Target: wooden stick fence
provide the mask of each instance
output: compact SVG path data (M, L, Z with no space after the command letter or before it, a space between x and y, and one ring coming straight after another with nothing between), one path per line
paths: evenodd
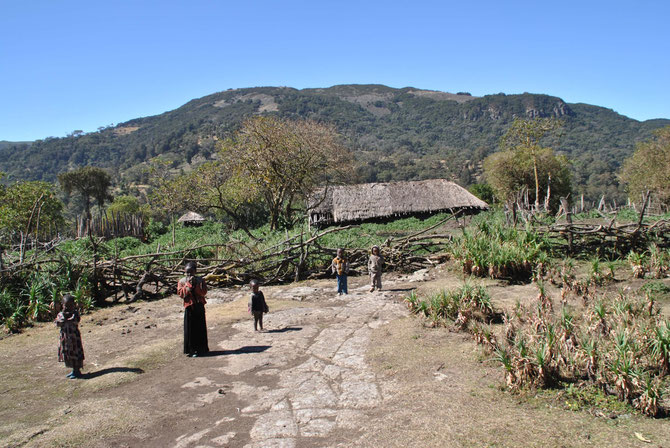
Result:
M118 213L110 216L102 215L89 220L84 216L79 216L76 220L75 236L78 238L86 237L90 234L101 237L107 240L119 237L131 236L144 240L144 222L141 215L122 214Z

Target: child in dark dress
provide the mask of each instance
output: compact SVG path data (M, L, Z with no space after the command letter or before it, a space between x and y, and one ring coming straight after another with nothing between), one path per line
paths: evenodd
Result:
M188 262L185 268L185 277L179 280L177 288L177 292L184 302L184 353L191 357L203 356L209 352L207 334L205 309L207 289L206 283L203 278L196 275L197 267L196 262Z
M256 279L250 281L250 286L252 290L252 294L247 308L254 318L254 331L258 331L258 327L263 331L263 314L269 312L269 308L266 302L263 294L259 289L259 283Z
M75 301L73 295L67 294L62 298L62 311L59 312L54 322L60 329L60 341L58 353L58 358L59 362L64 362L67 367L72 368L72 372L66 376L71 379L82 378L81 369L83 366L84 354L81 336L78 326L80 321L80 317L79 313L75 307Z

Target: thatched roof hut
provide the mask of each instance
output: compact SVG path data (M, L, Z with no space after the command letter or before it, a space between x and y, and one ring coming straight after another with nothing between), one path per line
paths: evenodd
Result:
M455 183L442 179L430 179L432 180L365 184L330 187L316 191L310 198L310 225L324 225L404 216L462 210L472 213L488 209L488 205Z
M201 225L205 222L205 218L201 215L197 213L189 211L183 215L177 221L185 224L183 225L197 226Z

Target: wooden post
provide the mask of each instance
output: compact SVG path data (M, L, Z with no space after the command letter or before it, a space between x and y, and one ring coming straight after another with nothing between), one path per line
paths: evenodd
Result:
M561 196L560 201L562 206L565 212L566 216L566 221L568 225L567 234L568 249L569 253L573 253L573 245L572 222L572 212L569 207L567 199Z
M175 242L176 231L175 228L175 217L174 213L171 214L172 222L172 247L174 248L176 243Z
M651 192L648 190L644 193L643 200L643 206L639 216L638 225L638 230L641 228L645 212L649 202Z

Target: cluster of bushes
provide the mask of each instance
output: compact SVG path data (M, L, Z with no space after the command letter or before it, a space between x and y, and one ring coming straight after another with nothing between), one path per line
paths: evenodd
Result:
M8 331L12 332L37 321L48 321L54 318L55 304L60 302L63 295L67 293L74 295L77 306L84 311L92 308L94 304L90 294L91 289L90 274L84 271L69 259L63 258L60 262L44 264L34 271L23 271L15 274L10 277L3 277L0 283L0 324Z
M655 244L651 244L646 252L630 252L627 258L631 266L633 273L633 277L638 278L644 278L648 274L654 278L664 278L670 270L670 250L666 249L664 250Z
M662 397L670 388L670 321L663 317L655 305L653 287L641 294L631 295L620 292L614 298L604 295L597 300L579 305L566 300L560 309L555 309L553 301L545 292L544 286L540 281L538 297L530 304L525 306L518 303L513 310L503 315L504 328L490 326L496 315L485 287L466 284L459 289L437 292L424 300L412 294L404 300L413 313L426 317L433 326L453 324L456 329L469 332L477 342L483 346L504 369L507 387L514 391L526 388L544 388L595 389L631 405L646 415L657 417L667 414L669 410Z
M412 313L429 319L432 326L444 325L450 321L454 322L458 329L465 329L474 322L481 323L489 323L494 319L495 314L490 297L485 287L469 283L465 283L461 288L453 290L444 290L436 292L426 299L419 298L413 291L404 301Z
M504 215L500 212L482 215L474 220L472 226L464 231L463 236L456 238L450 248L452 256L460 262L464 273L480 277L501 278L519 281L530 280L535 272L542 272L546 267L549 257L549 241L544 237L529 227L522 229L506 225Z

